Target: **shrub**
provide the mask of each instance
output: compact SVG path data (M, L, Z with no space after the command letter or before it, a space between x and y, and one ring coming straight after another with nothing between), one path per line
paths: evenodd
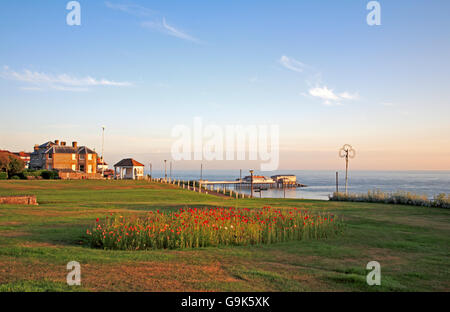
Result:
M450 208L450 195L442 194L437 195L434 199L430 199L424 195L415 194L410 192L400 192L391 193L383 192L379 190L368 191L367 194L351 194L340 193L334 192L332 196L331 195L329 199L333 201L340 201L363 202L383 203L390 204L402 204L407 205L431 207L446 208Z
M321 239L334 236L341 232L342 224L335 216L328 214L311 214L306 211L296 208L280 210L269 207L258 209L221 208L181 209L175 212L149 212L146 217L125 217L112 214L101 221L97 219L94 228L87 231L88 239L92 247L98 247L106 249L132 250L174 248L194 248L212 246L267 244L294 240L315 239Z
M55 171L46 170L42 170L40 174L40 176L44 179L58 179L59 177L58 173Z
M22 178L20 176L16 175L13 176L9 179L15 180L19 180Z
M9 177L8 176L6 172L0 172L0 180L5 180Z

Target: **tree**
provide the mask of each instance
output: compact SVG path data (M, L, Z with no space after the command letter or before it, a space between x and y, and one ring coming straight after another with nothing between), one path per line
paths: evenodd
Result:
M6 172L9 178L13 177L12 176L21 174L24 170L25 164L20 158L13 154L6 152L1 152L0 155L0 171Z
M4 152L0 152L0 171L3 172L7 172L9 163L10 162L9 158L9 154Z
M19 158L10 156L10 159L8 171L8 176L11 177L15 175L18 175L22 173L24 169L25 165L23 161Z

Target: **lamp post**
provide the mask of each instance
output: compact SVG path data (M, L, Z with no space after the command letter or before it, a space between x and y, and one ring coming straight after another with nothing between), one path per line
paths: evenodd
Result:
M251 175L251 198L253 198L253 176L254 170L249 170L249 171Z
M203 164L201 164L200 173L200 181L204 180L203 179Z
M104 177L104 162L105 164L104 157L104 135L105 127L103 124L102 129L102 152L101 156L102 164L102 177Z
M150 163L150 179L152 179L152 163Z
M167 168L166 163L167 165L167 160L164 160L164 172L165 176L164 174L165 178L165 183L167 180Z
M348 162L349 158L354 158L356 154L356 152L351 145L347 144L346 144L340 149L339 154L339 155L341 158L345 158L346 164L345 186L345 190L346 196L348 193L348 188L347 190L348 184Z

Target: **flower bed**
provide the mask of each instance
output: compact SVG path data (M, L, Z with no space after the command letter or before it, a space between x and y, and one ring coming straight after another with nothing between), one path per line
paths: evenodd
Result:
M214 246L266 244L295 240L312 239L321 239L334 236L342 231L342 223L330 214L314 214L298 208L286 209L279 209L268 207L259 209L220 208L202 209L193 208L181 209L175 212L150 212L145 216L130 216L110 215L102 220L97 219L95 225L92 230L87 230L87 235L91 246L107 249L127 250L191 248Z

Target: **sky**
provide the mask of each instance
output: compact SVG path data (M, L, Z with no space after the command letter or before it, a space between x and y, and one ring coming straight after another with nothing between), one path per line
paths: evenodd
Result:
M339 147L350 143L357 153L350 166L356 170L450 170L450 38L449 1L381 1L381 25L369 26L366 21L368 0L328 1L263 1L169 1L81 0L81 26L67 26L67 1L31 1L19 0L4 2L0 11L0 149L32 151L34 145L57 139L69 142L76 141L100 152L102 147L102 126L106 126L104 152L106 161L111 164L127 156L159 168L163 159L171 159L172 131L178 124L193 128L194 118L199 117L204 123L221 127L228 125L277 125L279 129L279 169L341 169L345 163L338 156ZM209 168L228 169L256 166L260 161L228 161L208 161ZM201 161L177 161L177 169L197 168Z

